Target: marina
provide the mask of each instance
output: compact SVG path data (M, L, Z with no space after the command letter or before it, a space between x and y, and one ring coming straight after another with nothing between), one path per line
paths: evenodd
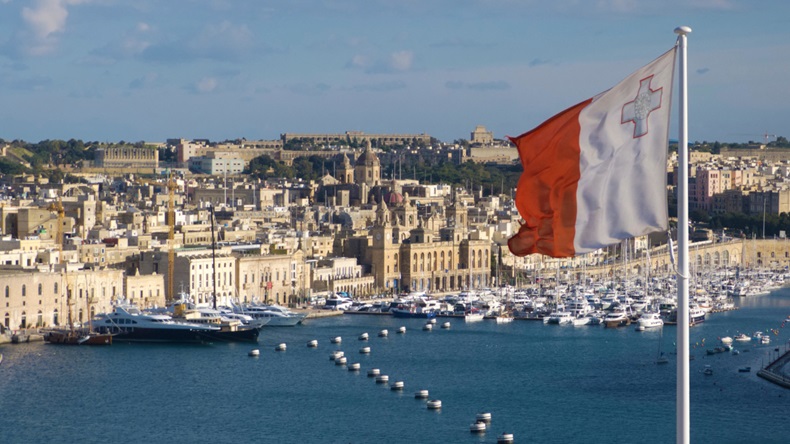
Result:
M311 319L291 329L263 328L258 342L256 359L249 359L250 347L242 343L188 344L114 344L110 347L57 347L41 342L3 346L4 361L0 371L0 428L8 441L105 441L116 434L120 424L135 430L138 440L203 442L242 441L264 436L267 442L417 442L494 443L503 435L512 436L514 442L577 442L584 441L633 442L633 433L609 434L614 420L628 430L650 431L639 441L660 443L674 441L675 387L674 327L653 328L637 333L631 328L547 326L540 322L458 322L450 329L420 330L426 319L347 315ZM691 329L692 441L705 443L750 442L784 442L788 390L761 378L756 373L786 349L789 331L782 326L790 309L790 289L782 289L765 296L735 299L739 309L716 314ZM771 343L732 341L739 353L705 353L723 338L770 329ZM404 334L370 337L367 341L376 353L360 354L358 340L344 346L340 337L358 338L363 332L399 331L406 326ZM218 409L205 399L237 399L245 403L243 416L235 409ZM470 433L470 425L482 411L493 417L485 431ZM347 364L325 358L343 350L358 357ZM123 395L125 408L118 411L106 388ZM656 365L656 348L662 346L670 365ZM277 344L312 344L316 347L295 347L276 353ZM421 391L391 390L395 382ZM168 423L162 422L163 408L168 410ZM348 371L350 365L359 363L359 371ZM45 410L47 427L40 425ZM88 404L92 415L82 414Z

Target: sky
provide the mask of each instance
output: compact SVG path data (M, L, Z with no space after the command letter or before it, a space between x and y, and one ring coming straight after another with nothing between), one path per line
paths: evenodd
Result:
M694 30L688 37L689 141L741 142L771 140L773 135L790 137L790 26L790 0L123 0L0 0L0 138L7 140L81 139L85 141L163 141L168 138L275 140L282 133L425 133L446 142L469 138L476 125L483 125L498 137L517 136L568 107L604 91L673 46L676 26L687 25ZM678 132L674 122L670 137Z

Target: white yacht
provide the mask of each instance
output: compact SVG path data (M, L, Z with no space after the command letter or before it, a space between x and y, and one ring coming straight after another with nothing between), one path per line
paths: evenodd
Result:
M562 310L564 311L556 311L552 312L547 316L543 318L544 324L569 324L573 322L574 316L571 312Z
M208 323L182 322L175 321L171 316L163 314L145 314L135 307L125 307L117 306L112 313L98 314L93 321L93 328L99 332L115 334L114 341L137 342L189 342L198 343L219 341L220 342L257 342L260 329L253 327L228 329L221 326Z
M306 313L297 313L277 305L253 305L244 307L243 313L255 319L264 318L270 319L266 325L267 327L294 326L301 323L307 315Z
M662 327L664 323L660 316L659 312L648 312L641 315L637 322L639 327L644 329Z

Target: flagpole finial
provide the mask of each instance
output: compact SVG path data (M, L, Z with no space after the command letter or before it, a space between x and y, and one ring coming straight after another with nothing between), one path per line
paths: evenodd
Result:
M687 26L680 26L676 28L675 28L674 32L679 35L684 35L688 34L692 32L691 28Z

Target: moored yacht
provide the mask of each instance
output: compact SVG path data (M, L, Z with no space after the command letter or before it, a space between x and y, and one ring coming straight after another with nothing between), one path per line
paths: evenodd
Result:
M603 320L605 327L610 328L614 328L619 327L626 326L630 324L630 319L624 310L616 310L610 312L606 314Z
M269 322L265 325L268 327L293 326L300 324L307 315L306 313L297 313L277 305L253 305L244 307L243 313L255 319L265 318L269 318Z
M574 318L573 314L568 311L561 310L552 312L547 316L543 318L544 324L568 324L573 322Z
M644 329L662 327L664 323L660 316L659 312L648 312L641 315L637 322L639 327L644 328Z
M109 333L114 334L114 341L133 342L172 342L195 343L211 342L211 334L219 332L220 328L215 326L181 322L175 322L171 316L162 314L145 314L135 307L123 307L117 306L113 312L100 314L95 317L93 323L95 330L101 333Z

